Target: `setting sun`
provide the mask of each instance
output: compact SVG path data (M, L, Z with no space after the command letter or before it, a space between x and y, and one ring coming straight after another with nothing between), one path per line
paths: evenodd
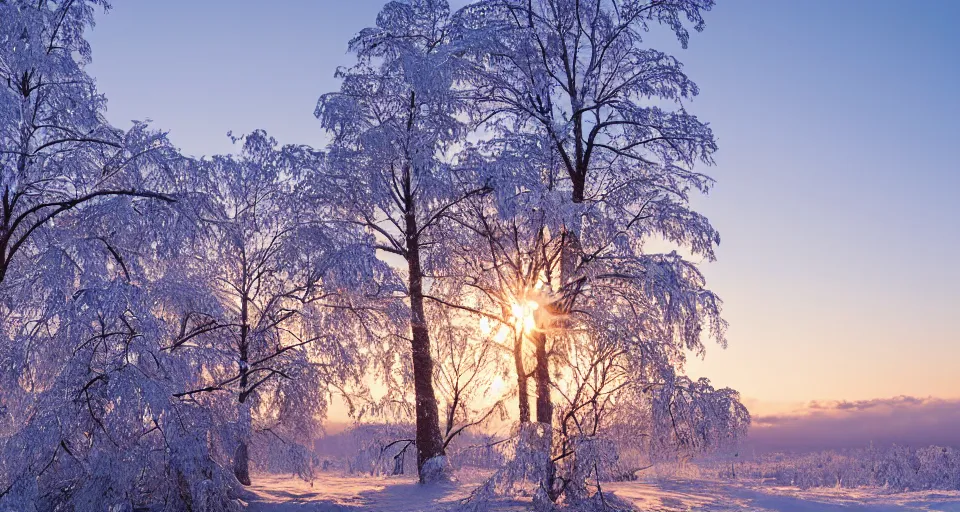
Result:
M528 300L522 303L518 302L511 305L511 319L517 330L524 332L531 332L536 330L536 324L535 313L540 307L539 303L533 300Z

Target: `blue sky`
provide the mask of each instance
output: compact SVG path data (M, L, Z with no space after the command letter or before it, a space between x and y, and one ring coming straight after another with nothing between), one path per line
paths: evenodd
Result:
M706 171L719 180L715 192L697 204L714 221L722 236L718 262L705 265L710 284L725 300L730 348L709 350L705 361L690 363L691 374L710 376L716 384L733 387L766 411L811 400L858 400L899 395L960 397L960 266L956 262L960 247L960 167L954 154L960 134L960 32L953 26L960 17L960 2L947 1L723 0L707 17L706 32L693 36L689 50L673 48L703 92L688 108L712 124L720 145L716 167ZM373 23L382 0L257 2L168 0L164 2L118 2L89 35L95 55L90 70L109 99L108 118L122 127L131 119L151 118L189 155L231 151L227 130L243 133L263 127L281 141L322 145L324 138L312 112L319 95L337 88L334 69L352 62L344 50L352 34Z

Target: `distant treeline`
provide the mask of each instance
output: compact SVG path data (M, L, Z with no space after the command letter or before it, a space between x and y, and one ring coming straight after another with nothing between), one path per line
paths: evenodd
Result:
M953 447L932 446L921 448L894 445L886 448L873 447L838 451L833 450L807 454L769 454L750 460L720 463L716 467L719 478L745 480L760 480L763 484L793 486L801 488L826 487L854 488L859 487L881 487L900 492L922 490L960 490L960 450Z

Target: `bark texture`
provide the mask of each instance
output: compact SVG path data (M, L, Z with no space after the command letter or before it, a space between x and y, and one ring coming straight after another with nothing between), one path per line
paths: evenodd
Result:
M239 443L234 456L234 473L239 482L246 486L251 485L247 439L251 427L249 409L245 404L248 394L249 362L249 300L245 285L241 302L241 326L239 350L240 393L238 401L240 405L240 436Z
M519 420L522 425L530 422L531 416L528 386L528 375L523 363L523 338L522 334L515 337L514 350L514 358L517 378L519 411Z
M418 473L421 483L425 483L424 463L433 458L444 455L438 407L433 382L433 362L431 352L431 343L424 310L423 275L421 263L418 225L413 206L413 198L408 196L405 220L406 225L407 259L409 275L408 282L411 310L412 352L414 376L416 423L416 436Z

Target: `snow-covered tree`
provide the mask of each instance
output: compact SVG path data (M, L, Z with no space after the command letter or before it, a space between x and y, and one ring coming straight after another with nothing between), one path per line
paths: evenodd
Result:
M0 208L0 461L0 510L85 510L138 505L148 496L172 510L204 501L227 507L231 486L204 443L207 421L203 410L181 405L172 395L189 369L159 349L176 338L162 311L198 296L189 279L169 266L192 232L191 224L167 206L179 194L176 177L184 163L162 136L139 123L126 132L110 126L103 118L105 101L83 68L91 54L82 32L92 23L95 7L106 7L105 1L27 2L0 1Z
M106 100L97 92L93 79L83 71L83 65L90 60L90 48L82 36L83 30L92 23L95 7L106 6L106 2L85 0L66 2L25 2L20 0L0 3L0 82L2 86L0 93L0 284L16 271L16 266L34 263L50 236L54 221L71 211L115 200L116 196L171 201L157 191L158 181L165 179L161 156L168 149L161 135L138 123L127 133L112 127L102 118Z
M713 7L713 0L676 0L662 1L630 0L481 0L466 8L463 17L468 33L476 33L477 66L471 80L476 88L474 98L485 106L493 128L531 130L543 135L560 156L571 201L602 200L609 203L618 198L620 206L645 202L644 187L656 179L701 188L707 180L687 169L697 160L708 162L716 148L710 128L682 108L673 112L652 104L656 101L677 101L692 97L699 91L675 58L656 50L644 48L642 35L653 25L665 25L675 32L685 48L690 36L682 21L689 20L699 32L705 26L701 13Z
M484 192L485 188L452 172L449 156L464 136L463 124L458 115L463 106L454 86L459 74L458 61L450 43L449 8L445 0L414 0L389 2L378 16L376 27L366 29L350 42L350 48L357 56L358 64L337 74L342 80L341 91L321 97L316 113L333 138L329 151L329 179L314 188L342 208L342 220L364 226L378 237L379 249L402 260L406 268L406 296L410 307L408 333L397 333L410 340L417 430L416 441L421 481L436 478L437 466L444 464L444 449L435 389L430 327L425 302L426 277L437 272L430 248L437 243L434 232L448 211L464 199Z
M197 162L191 172L195 184L191 189L201 230L189 265L206 278L205 284L218 299L216 307L187 312L180 320L181 337L166 349L194 360L198 382L178 396L219 406L225 424L234 425L224 444L236 446L233 457L235 475L242 484L250 485L248 448L254 435L267 445L261 452L276 454L287 442L305 446L317 435L326 412L328 392L359 380L363 364L359 351L365 336L364 321L369 315L364 302L382 286L386 265L376 258L370 236L355 227L329 223L330 207L312 203L305 190L322 169L322 154L304 146L277 147L277 142L259 130L243 138L239 156L217 156ZM226 405L206 394L229 395Z
M473 325L482 326L489 334L483 338L483 343L494 347L496 351L510 353L516 378L517 418L521 424L531 421L531 408L528 388L532 369L527 368L533 356L526 335L531 327L530 308L535 306L543 270L550 267L542 263L556 253L556 247L543 246L542 220L536 213L512 216L508 219L500 219L492 194L467 201L450 214L456 221L443 226L444 236L440 237L438 248L449 265L443 274L435 276L435 291L431 291L431 298L460 313ZM485 165L467 160L467 165ZM500 187L494 187L494 194L500 195Z
M535 348L535 379L538 385L538 422L554 425L551 390L577 393L588 376L564 375L566 368L578 368L578 354L608 354L597 360L630 369L608 383L614 388L631 384L675 398L664 390L686 389L676 378L688 351L703 354L705 333L725 344L719 299L707 289L698 268L676 252L658 253L649 249L651 240L665 241L697 257L713 260L718 235L706 219L689 206L691 191L706 193L713 181L693 169L696 164L711 164L716 145L710 128L685 110L683 103L698 92L674 57L644 47L643 34L655 25L667 25L685 46L689 35L682 20L689 20L698 31L703 26L702 13L713 6L710 0L647 2L624 0L485 0L466 7L457 17L461 45L472 64L466 80L476 123L491 135L476 148L487 160L497 197L496 209L501 225L535 225L507 248L513 260L535 261L534 286L513 296L532 297L537 305L528 337ZM564 477L554 481L550 467L542 484L553 499L563 490ZM562 465L567 451L562 417L555 449ZM563 417L582 405L565 395ZM530 247L553 248L522 258L523 251ZM739 403L733 395L733 416L742 419ZM664 407L672 400L646 401Z

